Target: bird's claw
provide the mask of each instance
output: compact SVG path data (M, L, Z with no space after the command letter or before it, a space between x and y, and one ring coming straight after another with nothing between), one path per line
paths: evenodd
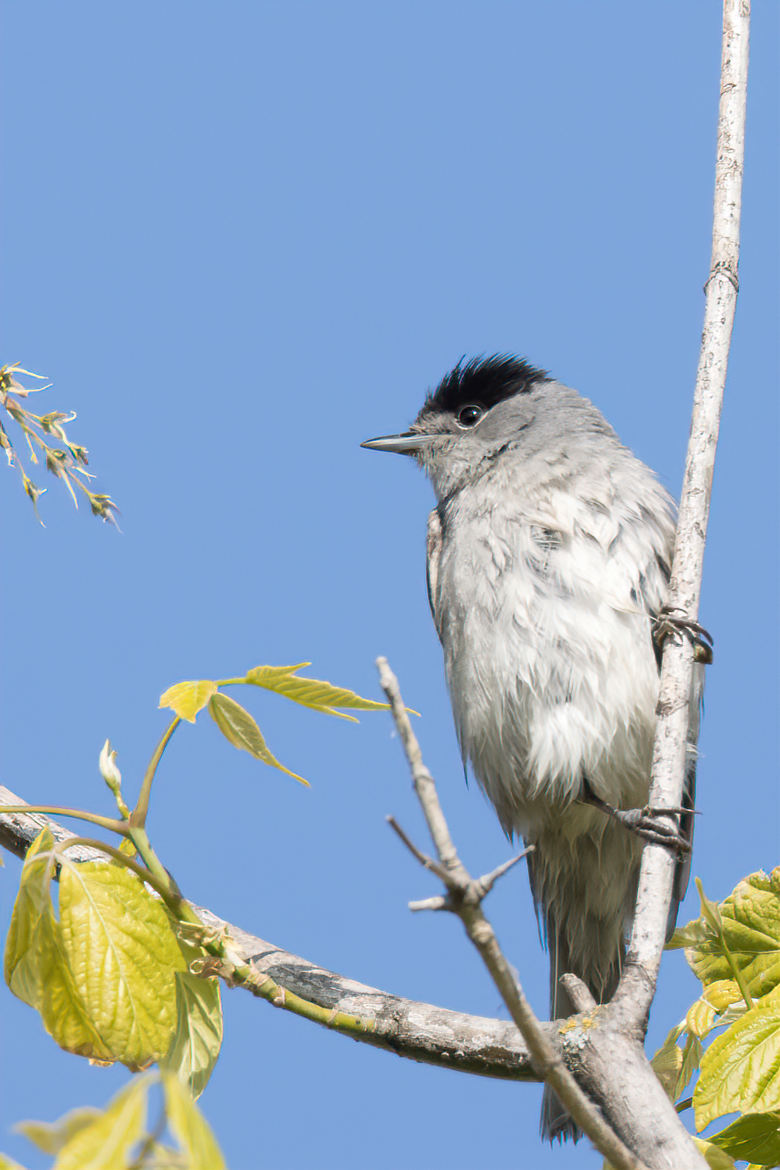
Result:
M672 607L663 606L653 624L653 639L660 648L668 637L679 640L686 636L693 645L695 661L708 665L712 663L714 641L710 633L697 622L686 617L683 611Z
M667 847L681 853L689 853L692 845L675 824L670 824L666 818L684 813L690 815L691 809L675 808L663 808L646 806L645 808L625 810L614 808L609 814L620 824L647 842Z
M683 854L691 852L691 842L676 824L670 824L667 818L685 815L689 816L693 813L692 809L683 807L665 808L650 806L638 809L619 809L608 803L596 795L586 779L583 786L581 800L585 803L597 808L625 828L649 843L661 845Z

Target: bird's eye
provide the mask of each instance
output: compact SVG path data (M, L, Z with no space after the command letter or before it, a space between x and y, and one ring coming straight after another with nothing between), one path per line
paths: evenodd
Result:
M464 428L469 428L475 426L480 420L484 413L483 407L477 404L469 404L462 407L456 415L456 421L458 425Z

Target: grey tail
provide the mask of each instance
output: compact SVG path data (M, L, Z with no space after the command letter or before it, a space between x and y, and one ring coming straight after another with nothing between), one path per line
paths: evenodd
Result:
M576 974L586 983L597 1002L608 1002L615 990L619 980L624 951L623 945L615 952L614 959L605 975L601 973L589 978L588 972L577 969L581 965L572 960L562 932L556 925L552 916L547 914L547 933L550 962L550 1019L564 1019L574 1014L575 1009L563 987L558 982L560 975L569 972ZM551 1141L578 1141L582 1133L550 1087L546 1085L543 1093L540 1128L542 1138ZM598 934L598 920L592 924Z
M673 888L667 923L666 937L667 943L674 932L679 907L685 895L690 877L695 816L696 774L697 757L695 745L689 742L684 786L682 798L682 807L688 811L680 816L680 832L691 847L689 853L679 856L676 864ZM698 734L698 716L697 714L694 735Z

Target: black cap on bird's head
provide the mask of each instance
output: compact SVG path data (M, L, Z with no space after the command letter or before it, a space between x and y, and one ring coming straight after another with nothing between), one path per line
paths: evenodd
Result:
M528 392L536 384L551 380L546 372L531 365L523 359L509 355L495 355L485 358L461 359L428 396L412 427L407 432L375 438L361 443L362 447L422 457L424 449L446 434L453 436L473 429L492 408L507 400Z
M525 360L511 355L494 355L487 358L473 358L467 362L462 358L454 368L427 397L421 415L430 412L448 412L456 418L463 407L477 403L485 410L519 393L526 392L534 382L549 380L549 375L544 371L532 366Z

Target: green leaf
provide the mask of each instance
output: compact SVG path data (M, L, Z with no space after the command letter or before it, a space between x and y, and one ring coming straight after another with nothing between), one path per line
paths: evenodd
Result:
M686 959L695 973L705 985L716 981L734 979L734 974L724 949L724 942L752 997L763 996L780 984L780 867L768 875L760 871L739 882L733 893L716 907L723 932L723 941L719 938L711 923L702 917L674 934L672 945L686 946Z
M665 1041L652 1058L651 1064L665 1090L672 1101L677 1101L699 1066L702 1049L701 1040L694 1034L688 1033L684 1046L680 1048L679 1041L686 1030L686 1021L684 1020L668 1034Z
M209 710L215 722L230 743L238 749L246 751L263 762L280 770L308 786L308 781L285 767L270 751L256 722L250 713L232 698L221 693L213 694L209 704Z
M650 1062L653 1069L667 1094L673 1102L676 1098L678 1093L677 1087L678 1081L683 1065L683 1053L677 1042L677 1030L675 1029L667 1038L663 1045L657 1050Z
M60 926L55 917L50 892L50 883L58 857L51 834L45 829L37 838L27 855L7 941L5 967L7 981L12 992L39 1012L45 1027L61 1047L103 1061L112 1059L111 1052L102 1042L80 999L64 949Z
M131 1170L190 1170L185 1156L179 1150L158 1142L152 1142L148 1148L147 1157L140 1166L133 1162Z
M45 1153L55 1156L69 1140L84 1127L103 1115L102 1111L93 1107L82 1107L70 1111L58 1121L53 1123L34 1121L24 1121L17 1124L14 1128Z
M700 1075L693 1097L697 1130L701 1130L717 1117L734 1112L750 1113L780 1110L780 1012L777 1007L762 1007L749 1010L727 1030L715 1039L702 1058Z
M735 1164L730 1156L709 1141L695 1137L692 1139L699 1152L704 1158L710 1170L733 1170Z
M223 1034L223 1024L219 980L215 977L202 977L185 971L176 973L177 1025L170 1049L159 1066L176 1075L186 1086L194 1099L200 1096L210 1077L220 1052Z
M776 1112L746 1114L718 1133L710 1136L709 1140L734 1158L767 1166L776 1166L780 1161L780 1113Z
M710 930L718 932L722 931L722 923L720 909L719 905L705 895L701 879L696 878L695 882L700 899L701 913L700 917Z
M311 664L305 662L290 666L273 667L259 665L248 672L244 681L280 694L297 703L324 713L355 721L354 717L335 709L342 708L365 710L389 710L389 704L363 698L353 691L333 685L327 681L295 677L296 671Z
M681 1095L693 1076L699 1069L702 1056L702 1042L698 1036L689 1034L684 1045L682 1065L676 1087L675 1100Z
M99 1062L111 1062L115 1059L110 1048L100 1035L79 994L63 943L60 926L52 912L45 912L40 918L37 936L37 959L41 976L40 997L34 1005L40 1013L43 1025L58 1045L64 1049Z
M52 1170L121 1170L129 1164L131 1149L144 1137L147 1093L152 1080L148 1077L136 1077L114 1097L105 1111L100 1113L94 1121L80 1129L62 1148Z
M0 1153L0 1170L26 1170L23 1166L6 1155Z
M208 703L210 699L217 691L217 683L211 680L193 680L178 683L167 689L161 696L159 702L159 708L171 708L179 718L194 723L197 715Z
M50 886L55 871L54 840L50 830L44 829L38 834L27 853L21 875L19 891L16 898L6 942L4 964L5 979L12 992L30 1006L38 1009L51 957L49 937L53 915Z
M699 919L695 919L684 926L678 926L674 931L671 937L665 945L665 950L670 950L693 947L707 941L710 936L710 932L704 923Z
M176 1023L175 972L185 966L175 933L161 901L150 894L139 877L118 863L92 862L77 864L63 860L60 882L60 910L63 945L84 1010L98 1032L109 1059L118 1060L131 1069L139 1069L162 1057L168 1051ZM62 1026L55 1037L61 1045L72 1049L64 1040Z
M162 1078L165 1095L168 1125L188 1157L187 1170L226 1170L224 1160L211 1130L189 1094L177 1077L170 1073L163 1073Z
M14 994L39 1011L45 1028L62 1047L101 1060L111 1060L110 1051L103 1045L80 1000L64 950L59 924L55 917L49 889L57 857L51 832L44 830L33 843L25 861L6 946L5 971L8 984Z
M12 991L40 1012L45 1027L62 1048L101 1062L121 1061L132 1068L144 1067L168 1051L176 1020L175 971L185 968L178 941L160 901L149 894L140 879L122 866L103 862L75 863L54 852L52 835L45 831L36 839L25 864L6 948L6 977ZM60 923L54 916L49 887L56 859L61 862Z
M715 1007L703 996L697 999L691 1006L686 1014L686 1025L690 1034L701 1039L706 1038L714 1025L717 1013Z

